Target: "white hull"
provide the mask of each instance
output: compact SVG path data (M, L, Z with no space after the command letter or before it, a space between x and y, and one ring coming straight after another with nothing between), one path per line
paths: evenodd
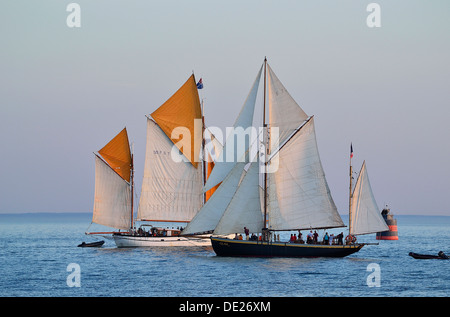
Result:
M113 235L114 240L118 248L125 247L211 247L211 242L209 237L200 238L190 237L170 237L172 236L164 237L149 237L139 236L117 235Z

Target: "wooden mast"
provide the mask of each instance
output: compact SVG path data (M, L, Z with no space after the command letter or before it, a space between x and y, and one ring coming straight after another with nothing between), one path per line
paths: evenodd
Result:
M265 56L264 63L264 82L263 105L263 125L265 134L264 135L264 139L265 143L264 148L264 200L264 218L263 227L264 225L263 232L263 239L268 242L268 237L266 233L267 231L267 175L267 155L268 147L267 149L268 141L268 133L266 121L266 71L267 59Z
M131 192L131 213L130 218L131 216L130 227L130 234L133 230L134 224L134 212L133 214L134 208L134 161L134 145L132 145L131 164L130 168L131 168L130 180Z
M351 213L352 203L352 162L353 152L352 143L351 145L350 154L349 173L350 180L349 185L349 236L352 231L352 217Z
M202 98L201 102L202 118L202 158L203 178L203 187L206 183L207 177L207 172L206 170L207 166L206 162L205 143L205 136L204 138L205 128L204 109L204 103ZM206 192L204 192L203 195L203 204L207 203L206 202Z

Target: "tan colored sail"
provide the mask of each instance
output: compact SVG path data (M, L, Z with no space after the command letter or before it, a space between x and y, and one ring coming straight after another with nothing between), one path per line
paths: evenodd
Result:
M193 165L196 169L198 164L202 137L202 129L194 129L195 119L202 119L201 107L194 75L192 75L179 90L155 111L150 115L158 125ZM172 138L172 132L174 128L185 127L190 131L190 146L185 149L179 139Z
M128 182L130 182L131 166L131 155L127 132L125 127L120 133L116 135L113 139L100 150L98 152L114 171L118 173L122 178Z
M209 159L207 165L207 177L208 179L213 169L215 164L212 160L211 156L209 154ZM209 199L217 189L220 185L222 183L219 183L211 189L205 192L205 200L208 201Z

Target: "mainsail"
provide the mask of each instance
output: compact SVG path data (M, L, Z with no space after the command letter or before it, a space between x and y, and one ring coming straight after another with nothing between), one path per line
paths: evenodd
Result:
M201 110L197 88L193 74L180 89L166 102L150 115L153 119L147 117L147 140L143 181L137 218L141 220L172 222L189 222L201 208L203 199L202 188L202 169L198 164L199 157L202 141L202 126L196 127L195 122L201 123ZM188 129L190 136L190 146L180 148L180 142L172 137L172 131L179 127ZM172 155L174 145L190 160L174 160Z
M357 235L388 231L389 229L381 215L371 188L370 182L368 176L366 165L364 161L351 198L350 221L350 226L349 230L351 235Z
M132 167L132 161L128 138L126 129L123 129L120 133L98 152L101 156L95 155L95 195L92 222L114 228L119 229L130 229L131 223L131 216L132 200L131 193L130 178Z
M189 162L182 161L177 162L172 159L171 154L173 143L155 122L147 117L147 141L143 180L137 218L143 220L177 222L189 222L202 206L202 171L200 167L195 167Z
M308 118L308 116L294 100L268 65L269 90L269 128L279 128L279 142L272 140L271 152L273 155L270 161L277 163L278 168L272 173L268 173L268 208L269 230L284 230L341 227L345 226L338 212L330 192L321 163L317 146L314 125L314 117Z
M269 221L269 229L276 230L283 230L343 227L344 223L339 215L331 195L320 160L316 142L313 117L280 149L271 160L278 159L278 169L273 173L268 174L269 183L268 187L269 197L268 209Z

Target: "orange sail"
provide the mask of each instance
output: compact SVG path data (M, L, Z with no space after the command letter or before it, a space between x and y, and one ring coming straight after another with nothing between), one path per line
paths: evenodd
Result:
M210 175L215 164L214 163L212 160L211 156L208 153L209 159L207 165L207 176L209 179L209 175ZM208 200L213 194L219 186L220 186L221 182L209 190L205 192L205 200L208 201Z
M126 128L125 128L117 135L107 144L100 150L98 152L114 171L118 173L124 180L130 182L131 166L131 153Z
M202 119L201 107L194 75L192 75L180 89L162 105L150 115L158 125L192 164L196 169L198 164L202 138L201 117ZM181 139L188 136L180 135L180 138L172 138L172 131L176 128L188 128L190 135L190 140L184 140L190 142L190 146L182 146L184 142L180 142ZM195 124L195 119L200 119L200 126L196 129L194 128Z

